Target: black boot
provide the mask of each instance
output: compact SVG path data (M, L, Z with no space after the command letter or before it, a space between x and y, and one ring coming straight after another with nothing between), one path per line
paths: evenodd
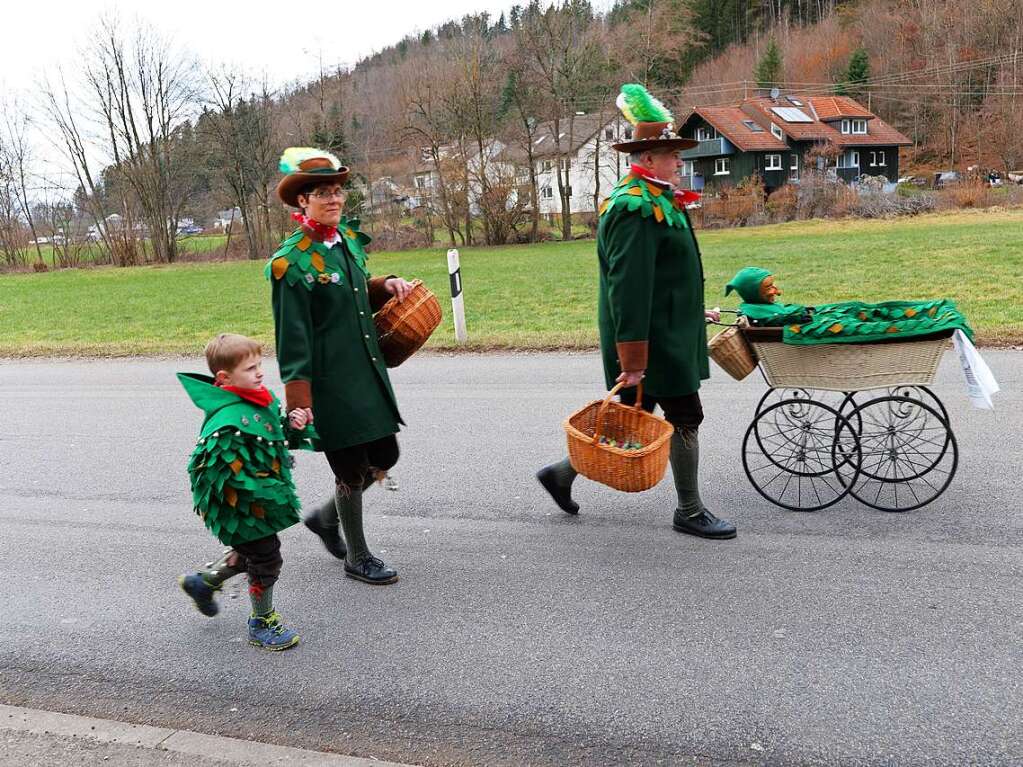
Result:
M347 548L339 533L339 518L335 498L331 498L326 502L308 515L303 520L306 527L318 536L329 553L338 559L345 560L347 553Z
M338 488L337 503L341 525L348 543L348 552L344 567L345 573L348 577L374 585L384 585L394 583L399 579L397 571L389 567L381 560L371 554L366 543L363 528L362 490L355 488L346 490Z
M681 427L671 436L670 459L678 500L678 506L674 513L673 526L676 531L711 539L728 539L736 537L736 527L730 523L717 518L703 505L698 488L698 474L699 452L698 431L694 428Z
M571 465L570 460L566 458L561 461L547 466L537 472L536 477L541 484L548 492L560 509L570 514L577 514L580 506L571 498L571 488L574 480L578 474Z

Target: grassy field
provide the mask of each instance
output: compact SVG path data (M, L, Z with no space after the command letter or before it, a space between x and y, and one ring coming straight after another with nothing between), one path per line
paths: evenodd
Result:
M820 221L700 233L707 280L707 306L735 307L736 299L722 297L723 284L743 265L760 265L775 271L787 301L808 304L851 299L877 300L949 297L956 300L985 344L1020 344L1023 337L1023 210L931 215L890 221ZM152 355L197 354L214 333L227 330L248 334L273 344L268 285L263 279L261 262L225 262L156 267L87 269L0 276L0 355ZM461 250L470 348L588 348L596 344L596 266L593 240ZM446 318L430 342L433 348L454 348L444 249L373 254L369 263L374 272L422 278L441 298Z

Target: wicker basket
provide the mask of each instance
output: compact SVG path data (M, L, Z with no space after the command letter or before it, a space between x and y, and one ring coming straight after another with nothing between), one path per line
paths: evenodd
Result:
M374 316L380 348L388 367L397 367L420 349L441 322L441 312L440 305L435 295L418 280L413 280L411 293L401 302L392 297Z
M624 492L639 492L653 487L663 478L667 465L673 428L667 421L641 409L642 387L638 388L636 406L627 406L611 400L624 385L618 383L604 399L592 402L570 416L563 424L566 431L570 461L574 469L590 479ZM621 441L640 442L644 447L634 450L627 450L599 443L602 436Z
M860 344L790 345L782 342L780 333L751 329L744 332L758 358L767 382L774 388L788 387L848 392L907 385L927 385L933 383L943 354L949 343L949 333L907 341Z
M708 343L708 352L715 362L733 378L741 381L751 373L756 367L757 361L749 344L738 327L730 326L713 337Z

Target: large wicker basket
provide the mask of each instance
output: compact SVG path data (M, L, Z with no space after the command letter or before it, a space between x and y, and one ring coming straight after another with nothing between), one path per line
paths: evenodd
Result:
M388 367L397 367L420 349L441 322L441 312L440 305L435 295L418 280L413 280L411 293L401 302L392 297L374 316L380 348Z
M769 385L776 388L787 387L849 392L906 385L927 385L933 383L944 352L949 345L950 331L903 341L889 341L859 344L850 343L815 345L795 345L783 343L781 328L748 328L743 331L759 360L761 368Z
M718 365L733 378L737 380L742 380L750 374L756 367L757 362L749 344L738 327L730 326L713 337L708 343L708 352Z
M625 492L639 492L653 487L663 478L667 465L673 428L666 420L642 410L642 386L638 388L636 406L627 406L611 400L624 385L618 383L604 399L592 402L573 414L564 422L571 464L579 473L595 481ZM599 443L602 436L621 442L639 442L643 447L632 451Z

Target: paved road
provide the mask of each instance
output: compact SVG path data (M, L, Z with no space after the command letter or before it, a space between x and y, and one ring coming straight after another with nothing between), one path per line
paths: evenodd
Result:
M671 483L631 496L580 481L578 519L554 511L530 477L534 468L562 453L561 418L600 390L594 355L421 356L394 375L407 422L397 494L374 490L368 499L370 539L404 577L395 587L375 589L348 580L303 528L284 533L285 575L278 592L280 609L304 633L302 647L280 655L260 654L243 643L244 598L227 601L222 616L208 621L189 608L174 585L174 575L218 551L191 512L184 468L198 418L171 373L200 367L198 360L5 363L0 367L5 471L0 478L0 609L0 702L428 765L703 764L1020 764L1023 758L1021 489L1023 354L987 353L1003 387L995 414L971 410L949 357L936 388L952 412L962 453L959 477L942 499L919 512L891 516L848 501L814 515L784 512L763 503L737 467L738 442L764 384L751 378L739 385L719 373L705 390L704 499L740 527L735 542L702 542L671 531ZM314 500L331 489L323 458L303 453L296 475L303 497Z

